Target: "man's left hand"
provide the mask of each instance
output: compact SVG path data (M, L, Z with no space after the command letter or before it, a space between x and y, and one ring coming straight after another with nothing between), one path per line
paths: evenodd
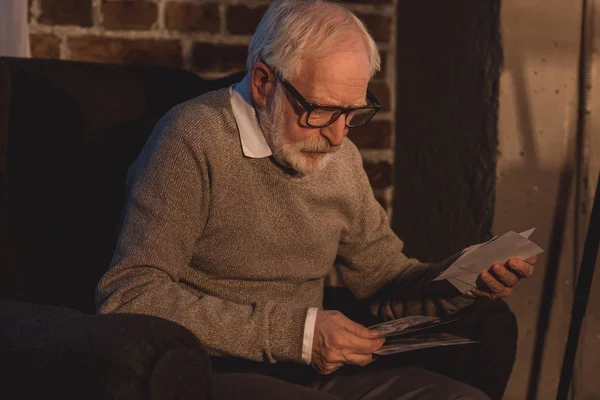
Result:
M526 260L512 258L504 265L498 263L494 264L490 268L479 275L477 282L478 288L471 291L474 296L481 297L486 297L492 299L504 298L509 296L521 278L527 278L533 275L534 270L534 266L537 260L535 256Z

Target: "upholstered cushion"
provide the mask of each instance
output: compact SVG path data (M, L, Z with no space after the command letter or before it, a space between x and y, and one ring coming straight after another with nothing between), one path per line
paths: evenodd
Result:
M200 343L193 334L181 326L166 320L146 315L124 314L102 315L86 315L77 311L49 306L7 301L0 301L0 368L3 372L2 397L13 399L28 398L95 399L205 399L210 397L210 362Z

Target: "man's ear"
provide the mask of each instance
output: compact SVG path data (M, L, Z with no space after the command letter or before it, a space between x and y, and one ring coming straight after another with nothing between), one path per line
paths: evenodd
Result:
M266 107L268 97L273 87L273 83L274 75L271 69L261 62L257 62L253 67L251 71L251 83L250 81L252 97L255 105L259 107Z

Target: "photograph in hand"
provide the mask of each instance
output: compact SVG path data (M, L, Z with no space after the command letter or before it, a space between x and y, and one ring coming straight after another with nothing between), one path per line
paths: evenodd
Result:
M477 342L467 338L461 337L446 333L434 333L432 334L424 334L416 336L403 336L387 340L385 344L378 350L374 352L374 354L381 355L387 355L416 350L425 348L445 346L475 343Z
M386 340L385 344L373 354L382 355L393 354L426 348L444 346L464 344L477 342L467 338L454 335L444 332L439 332L438 327L459 320L453 316L443 318L424 316L409 316L370 326L369 329L379 331Z
M372 330L376 330L380 332L382 337L388 338L394 336L401 335L405 335L409 333L425 330L456 321L458 319L453 316L443 318L437 317L416 315L418 316L411 316L392 320L375 325L369 326L368 329Z

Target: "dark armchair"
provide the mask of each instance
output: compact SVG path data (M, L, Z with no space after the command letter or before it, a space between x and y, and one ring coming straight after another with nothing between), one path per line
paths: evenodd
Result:
M0 58L0 174L2 181L0 196L1 265L3 278L0 282L0 297L71 308L90 313L94 312L94 291L96 283L109 264L116 241L118 223L123 204L125 175L130 163L135 159L157 121L174 105L208 91L226 86L238 80L236 76L214 81L204 80L192 73L181 69L145 66L125 66L52 60Z
M199 341L186 329L169 321L144 315L95 315L94 294L96 283L108 267L116 241L118 224L124 197L124 185L127 168L137 155L156 122L174 105L210 90L223 87L240 79L238 75L210 82L182 69L141 66L123 66L76 62L10 58L0 58L0 300L0 369L8 372L3 378L3 393L12 393L7 398L35 398L40 394L51 397L101 399L186 398L201 399L210 397L210 362Z

